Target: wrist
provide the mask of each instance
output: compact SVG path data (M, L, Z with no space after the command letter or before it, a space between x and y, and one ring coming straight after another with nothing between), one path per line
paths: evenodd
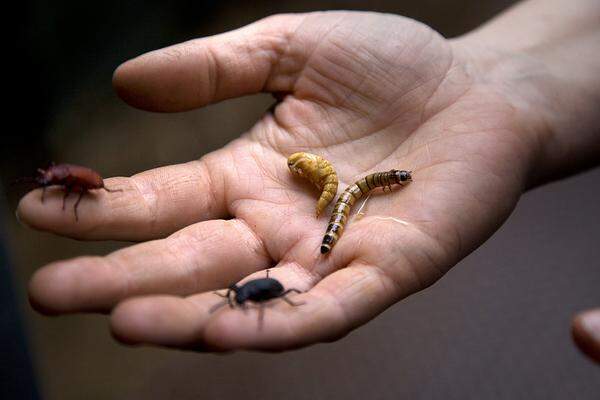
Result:
M489 29L483 36L476 32L450 41L455 52L462 55L465 65L475 85L483 85L501 95L514 108L518 132L527 144L530 164L526 186L531 187L561 177L593 165L600 154L600 142L597 138L600 116L597 110L600 105L600 89L593 68L577 69L570 74L571 65L577 61L555 55L552 46L524 46L518 43L512 48L504 45L500 46L490 38Z

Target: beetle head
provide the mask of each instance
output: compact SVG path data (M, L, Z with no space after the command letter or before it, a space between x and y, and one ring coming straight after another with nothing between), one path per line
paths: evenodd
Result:
M233 284L229 285L228 288L230 290L236 293L237 293L237 292L239 288L238 287L234 282Z
M50 168L49 168L45 170L41 168L37 168L37 175L35 178L36 183L37 183L42 186L45 186L49 184L52 180L52 172Z

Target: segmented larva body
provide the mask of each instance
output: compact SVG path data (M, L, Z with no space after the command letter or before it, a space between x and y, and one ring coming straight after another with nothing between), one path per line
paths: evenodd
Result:
M411 172L402 170L390 170L392 171L374 173L366 176L347 188L338 198L334 207L320 250L322 254L328 253L338 240L343 231L348 219L350 209L355 202L373 189L378 187L389 188L394 184L406 184L412 180Z
M307 179L322 191L320 197L317 202L316 209L317 218L323 210L331 203L337 193L338 183L337 175L331 163L322 157L314 154L303 152L297 152L288 157L288 166L291 172Z

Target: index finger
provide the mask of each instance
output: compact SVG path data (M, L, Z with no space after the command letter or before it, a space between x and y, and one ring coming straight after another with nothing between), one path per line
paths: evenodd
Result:
M118 240L139 241L164 237L186 226L203 220L225 218L227 214L219 162L206 158L178 165L163 167L147 171L130 177L112 178L104 180L106 187L118 192L108 192L101 190L94 190L84 195L77 208L79 217L77 220L73 212L77 198L75 193L66 199L64 211L62 207L64 192L57 187L48 189L43 204L41 200L41 189L34 190L22 198L17 209L17 215L22 222L38 230L48 231L61 235L83 240Z

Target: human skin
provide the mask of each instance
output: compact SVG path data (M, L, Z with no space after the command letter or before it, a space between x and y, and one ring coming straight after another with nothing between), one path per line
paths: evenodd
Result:
M106 185L124 192L85 198L80 205L80 221L61 211L61 192L50 190L43 206L36 190L22 198L18 210L20 220L36 229L84 240L129 240L142 242L102 257L84 257L54 262L36 271L28 287L32 305L42 313L109 312L111 331L119 341L209 351L241 349L284 350L339 339L407 296L429 286L492 235L510 214L524 190L594 165L600 153L599 122L600 73L600 4L596 1L531 1L522 3L476 31L448 41L423 24L398 16L371 13L333 12L273 16L229 33L192 41L155 51L124 63L114 73L114 87L128 104L150 111L173 112L193 109L229 98L270 91L281 101L246 133L223 148L188 163L155 169L127 178L107 178ZM369 173L394 169L413 170L413 182L399 190L370 197L365 218L352 220L330 255L322 256L319 251L328 216L314 219L314 192L289 174L285 158L300 150L322 155L335 166L342 189ZM261 330L257 330L256 311L245 313L224 307L213 313L208 312L220 299L211 292L242 279L263 278L266 269L286 287L306 291L292 298L306 304L294 308L281 301L270 307Z

